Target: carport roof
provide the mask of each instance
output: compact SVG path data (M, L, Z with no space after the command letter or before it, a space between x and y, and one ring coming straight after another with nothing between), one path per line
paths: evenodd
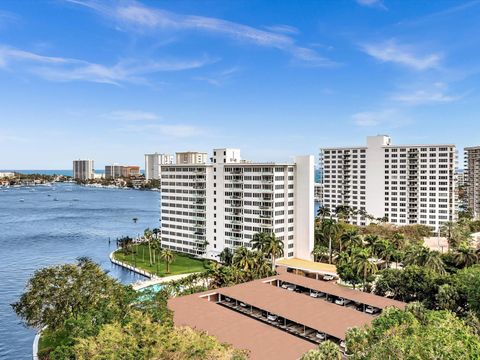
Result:
M360 303L373 306L378 308L383 309L389 306L393 306L401 309L405 309L406 303L394 300L368 293L347 288L332 282L328 282L309 278L304 276L295 275L290 273L282 273L276 277L276 279L322 292L354 301Z
M370 323L373 317L353 309L336 305L320 299L315 299L305 295L283 289L264 282L268 279L262 279L226 288L218 289L218 293L231 298L238 300L247 304L274 314L337 338L343 340L345 337L345 333L349 328L362 326ZM267 280L274 280L279 277L273 277Z

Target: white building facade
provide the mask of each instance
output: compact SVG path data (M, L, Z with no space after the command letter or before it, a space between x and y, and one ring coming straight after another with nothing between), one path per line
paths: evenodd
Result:
M74 160L73 163L73 178L77 180L84 180L93 179L95 178L94 167L94 161L92 160Z
M440 145L416 145L394 146L387 135L367 137L367 146L355 147L322 148L320 154L320 165L323 171L323 191L322 202L333 214L337 206L345 205L359 212L348 219L352 224L367 225L371 220L365 213L377 219L382 218L395 225L421 224L429 226L434 232L438 232L442 224L456 219L457 197L457 187L456 172L458 164L458 157L455 145L450 144Z
M151 154L145 154L145 178L147 181L153 179L160 180L160 169L161 165L173 164L173 155L170 154L155 153Z
M233 249L240 246L252 247L250 242L255 234L261 232L273 233L284 242L284 256L310 259L313 248L314 212L314 156L301 156L296 158L295 163L250 163L241 160L239 149L214 149L211 162L161 166L162 192L161 216L162 246L173 250L218 260L218 255L227 247Z

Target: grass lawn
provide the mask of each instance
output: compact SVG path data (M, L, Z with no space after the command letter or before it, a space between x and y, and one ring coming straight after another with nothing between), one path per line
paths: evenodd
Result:
M170 265L170 273L166 274L166 263L158 258L157 263L152 265L149 264L149 256L148 245L144 244L133 245L135 256L132 254L125 254L120 250L114 253L114 258L118 260L157 275L161 277L196 272L202 272L206 270L203 260L196 259L185 254L180 253L176 253L172 263Z

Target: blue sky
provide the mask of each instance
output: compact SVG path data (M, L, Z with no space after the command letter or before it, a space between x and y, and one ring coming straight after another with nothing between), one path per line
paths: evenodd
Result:
M7 0L0 3L0 169L25 169L70 168L73 158L93 158L98 169L111 162L143 165L143 153L194 150L210 151L215 147L240 147L243 157L254 160L283 161L300 154L316 154L321 146L363 144L367 135L390 134L394 143L453 143L460 147L480 144L480 101L478 89L480 71L480 1L363 0L285 1L116 1L73 0L22 1Z

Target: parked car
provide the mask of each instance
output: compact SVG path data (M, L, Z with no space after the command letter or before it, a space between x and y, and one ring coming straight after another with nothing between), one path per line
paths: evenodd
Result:
M246 307L248 306L244 303L242 302L241 301L239 305L242 307Z
M310 294L311 297L314 298L319 298L324 296L325 294L325 293L317 291L311 291Z
M287 288L289 285L290 284L284 283L280 286L284 289L288 289Z
M276 321L278 317L276 315L272 314L268 314L267 319L270 321Z
M315 336L316 336L317 339L322 341L326 340L326 335L325 333L317 332Z
M381 310L372 306L367 306L365 310L366 313L370 314L374 315L372 314L376 314Z
M293 291L296 290L296 286L294 285L288 285L286 289L289 291Z
M340 348L344 351L346 351L346 345L345 341L341 341L340 344Z
M224 300L228 302L231 302L231 298L227 297L225 297Z
M334 280L334 276L330 275L324 275L323 278L323 280L328 281Z
M342 298L337 298L339 299L335 300L335 304L342 306L349 305L347 304L351 303L351 300L346 299Z

